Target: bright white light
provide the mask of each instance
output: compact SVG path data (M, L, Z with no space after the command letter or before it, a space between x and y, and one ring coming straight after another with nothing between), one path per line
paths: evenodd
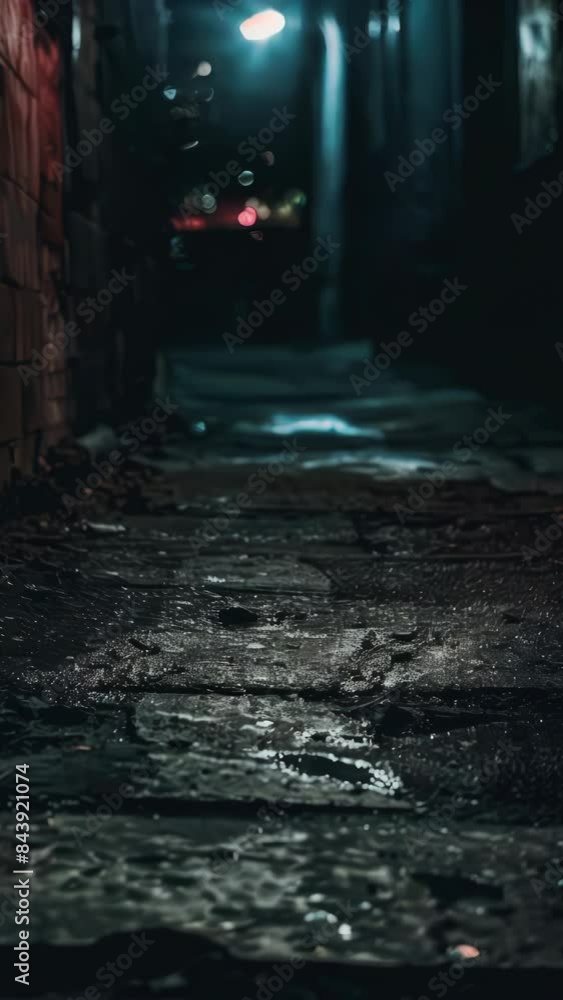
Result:
M533 34L528 24L524 23L521 23L520 28L520 41L523 54L526 58L533 58L535 54L535 47Z
M374 437L373 431L358 427L343 419L333 415L323 414L312 417L294 417L276 414L271 422L266 425L269 432L280 435L293 434L301 432L338 435L346 437Z
M395 14L389 16L388 25L388 31L392 33L399 33L401 29L401 25L399 16Z
M381 19L378 14L374 14L370 18L368 24L368 33L371 38L378 38L381 36L382 28Z
M285 26L286 22L285 17L279 12L273 9L268 9L254 15L243 22L240 26L240 30L244 38L251 41L263 41L281 32Z
M73 56L76 61L79 58L81 46L81 22L79 16L75 15L72 21L72 40Z
M549 61L552 52L553 38L553 31L549 21L541 15L546 12L538 11L534 16L523 18L520 24L520 41L522 53L525 58L533 60L539 63Z
M196 72L196 76L206 77L210 75L212 71L212 65L207 61L202 61L198 66Z

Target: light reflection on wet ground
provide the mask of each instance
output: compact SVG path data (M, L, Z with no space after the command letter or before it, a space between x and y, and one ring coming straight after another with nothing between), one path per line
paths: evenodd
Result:
M167 443L158 460L166 468L177 468L178 515L122 518L124 531L93 530L85 536L50 540L43 551L49 565L0 584L4 611L0 629L4 659L0 735L5 762L25 751L32 763L42 887L34 902L37 939L68 946L143 927L206 934L238 955L269 960L298 953L393 968L452 961L460 944L491 965L561 964L561 912L557 896L533 894L530 881L562 850L561 644L563 580L555 557L525 567L517 557L554 504L549 490L561 472L560 443L538 412L519 409L505 437L477 453L420 517L400 526L392 507L422 473L440 464L459 435L478 427L488 404L476 393L401 379L382 380L378 396L351 399L346 359L334 355L328 373L318 360L292 373L282 351L278 372L264 383L264 358L246 354L250 370L235 392L223 360L205 359L207 377L187 357L174 389L185 399L186 420L200 416L209 433ZM274 460L286 433L307 447L284 480L229 523L217 539L194 553L192 537L240 491L257 463ZM77 835L101 801L129 780L135 762L147 770L133 781L133 794L94 832ZM302 943L313 926L325 929L327 938L313 950ZM257 814L264 803L281 809L273 827ZM327 506L330 493L344 506L337 514ZM0 836L9 840L11 825L4 816ZM253 395L259 384L275 405ZM231 626L241 604L246 618ZM213 862L229 855L220 871Z

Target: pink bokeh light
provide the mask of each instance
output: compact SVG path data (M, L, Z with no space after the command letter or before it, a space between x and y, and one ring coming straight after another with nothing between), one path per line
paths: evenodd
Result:
M251 206L247 206L244 210L239 213L238 217L238 221L241 226L246 227L250 227L254 225L256 221L257 217L257 213L255 209Z

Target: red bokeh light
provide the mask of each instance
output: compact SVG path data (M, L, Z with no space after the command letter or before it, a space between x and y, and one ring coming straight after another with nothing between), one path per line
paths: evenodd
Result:
M250 227L254 225L256 221L257 217L257 213L255 209L251 206L247 206L238 216L238 221L240 225L246 227Z
M174 216L171 220L172 225L176 231L193 230L203 229L206 228L207 223L205 219L198 217L191 217L183 219Z

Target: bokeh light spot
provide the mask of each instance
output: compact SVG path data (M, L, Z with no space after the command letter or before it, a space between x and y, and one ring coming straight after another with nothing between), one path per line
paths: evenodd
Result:
M252 207L246 207L238 216L238 221L241 226L246 227L250 227L254 225L257 218L257 214L256 210Z
M247 187L253 184L255 178L253 172L249 170L245 170L238 177L238 181L242 186Z
M205 212L211 213L215 211L217 207L217 202L214 196L208 193L207 193L202 196L201 201L201 206Z
M252 16L243 22L240 26L240 30L244 38L251 41L263 41L281 32L285 26L285 17L279 12L273 9L267 9Z

